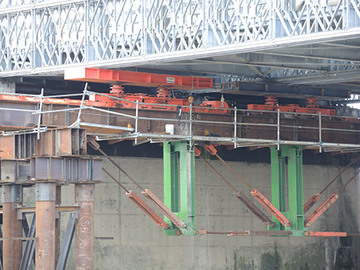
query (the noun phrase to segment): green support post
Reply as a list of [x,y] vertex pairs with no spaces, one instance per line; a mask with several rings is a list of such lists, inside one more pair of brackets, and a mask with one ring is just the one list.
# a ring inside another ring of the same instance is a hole
[[[175,142],[164,142],[163,147],[164,177],[164,204],[172,211],[186,224],[186,228],[180,230],[181,234],[186,235],[193,235],[195,231],[195,185],[194,181],[195,175],[194,171],[195,169],[195,160],[193,147],[187,141],[177,141]],[[170,225],[170,229],[165,229],[166,235],[179,235],[179,229],[166,217],[164,217],[165,221]]]
[[[279,150],[275,147],[271,147],[271,182],[272,204],[276,207],[291,221],[292,226],[288,227],[282,225],[277,219],[273,217],[273,221],[277,224],[272,228],[268,230],[291,230],[294,236],[303,236],[306,229],[304,226],[303,199],[302,150],[302,146],[288,146],[280,146]],[[286,165],[287,167],[287,178],[286,175]]]

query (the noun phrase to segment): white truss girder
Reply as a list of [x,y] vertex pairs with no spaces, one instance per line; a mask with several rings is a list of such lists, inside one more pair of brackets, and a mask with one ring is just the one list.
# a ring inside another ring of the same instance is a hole
[[[56,72],[68,66],[81,65],[104,66],[127,66],[141,58],[143,62],[147,59],[160,63],[187,56],[197,59],[205,52],[208,57],[226,54],[225,50],[235,52],[240,48],[242,53],[254,51],[257,47],[260,51],[265,41],[271,41],[269,46],[282,43],[284,47],[294,45],[291,39],[316,42],[315,33],[323,33],[324,41],[340,40],[343,34],[345,39],[351,29],[355,29],[355,35],[360,33],[360,0],[350,0],[327,1],[321,0],[308,1],[292,0],[285,1],[275,0],[172,0],[89,0],[85,1],[75,0],[54,1],[28,0],[0,0],[0,76],[26,75],[35,70],[40,73],[52,70]],[[288,75],[307,74],[308,70],[289,69],[271,74],[282,77]],[[354,68],[348,63],[339,62],[337,69]]]

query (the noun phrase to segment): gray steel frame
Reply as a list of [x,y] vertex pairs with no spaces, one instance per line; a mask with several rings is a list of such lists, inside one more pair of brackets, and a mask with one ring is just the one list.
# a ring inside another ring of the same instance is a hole
[[61,248],[58,261],[56,266],[56,270],[64,270],[66,266],[67,261],[71,246],[73,238],[75,231],[76,220],[78,216],[77,212],[72,212],[70,215],[68,223],[65,234],[63,239]]
[[[170,62],[261,51],[303,45],[357,38],[360,33],[360,0],[315,1],[245,0],[154,0],[150,1],[140,0],[74,0],[52,1],[30,0],[1,0],[0,5],[0,76],[7,76],[37,74],[60,74],[66,67],[79,65],[113,67],[124,67],[156,64]],[[288,63],[282,66],[266,63],[259,59],[246,59],[241,56],[236,63],[247,66],[258,76],[284,77],[298,75],[307,75],[314,72],[306,63],[296,64]],[[331,70],[342,70],[357,69],[358,63],[341,59],[328,60]],[[265,74],[258,69],[263,65],[270,68]]]
[[32,239],[28,239],[26,242],[25,247],[21,261],[20,267],[19,270],[26,270],[30,269],[32,261],[35,265],[35,255],[34,257],[35,249],[35,227],[36,217],[34,213],[30,229],[27,223],[26,217],[24,216],[22,220],[23,220],[23,226],[25,234],[28,238],[34,238]]

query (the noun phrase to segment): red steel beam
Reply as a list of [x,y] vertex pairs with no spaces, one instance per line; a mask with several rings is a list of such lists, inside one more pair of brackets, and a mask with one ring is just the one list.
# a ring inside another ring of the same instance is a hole
[[315,210],[310,216],[305,219],[304,224],[305,222],[305,227],[308,227],[320,217],[334,202],[338,199],[339,195],[338,193],[333,193],[335,194],[332,194],[316,209]]
[[209,88],[213,88],[213,83],[212,79],[199,77],[190,76],[168,75],[164,74],[148,73],[120,70],[116,70],[92,68],[73,68],[65,70],[64,79],[69,80],[93,82],[104,83],[120,83],[130,85],[149,87],[157,87],[162,86],[179,89],[189,90]]
[[159,226],[165,229],[168,229],[169,227],[165,220],[164,220],[148,205],[132,191],[130,189],[126,194],[127,197],[129,198],[144,212]]
[[305,236],[310,237],[347,237],[348,235],[348,233],[344,232],[319,232],[307,231],[306,233],[305,231]]
[[233,194],[236,197],[245,204],[246,207],[256,216],[263,222],[267,224],[268,226],[273,227],[275,226],[275,223],[264,213],[249,199],[242,193],[239,191]]
[[250,192],[253,197],[257,200],[274,216],[282,225],[290,227],[292,224],[289,219],[284,216],[269,200],[256,189],[254,189]]
[[304,214],[308,212],[308,210],[320,200],[321,195],[322,194],[318,193],[314,195],[304,204],[303,208]]
[[290,231],[252,231],[248,230],[244,231],[212,231],[202,230],[198,230],[196,233],[196,234],[201,235],[210,235],[210,234],[214,235],[218,235],[237,236],[288,236],[292,235],[292,232]]
[[186,224],[182,221],[181,221],[179,217],[174,214],[166,205],[149,190],[147,189],[146,189],[141,193],[143,194],[156,205],[165,216],[169,218],[169,219],[176,227],[181,228],[186,228]]

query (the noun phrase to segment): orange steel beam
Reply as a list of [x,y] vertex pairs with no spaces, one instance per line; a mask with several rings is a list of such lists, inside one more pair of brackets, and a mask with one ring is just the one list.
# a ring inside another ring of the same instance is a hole
[[305,227],[308,227],[314,222],[338,199],[339,195],[338,193],[333,193],[335,194],[332,194],[316,209],[315,210],[310,216],[305,219],[304,224],[305,222]]
[[254,189],[250,192],[253,197],[257,200],[274,216],[282,225],[290,227],[292,224],[289,219],[284,216],[269,200],[256,189]]
[[196,233],[196,234],[201,235],[210,235],[210,234],[214,235],[218,235],[237,236],[288,236],[292,235],[292,232],[290,231],[252,231],[248,230],[244,231],[212,231],[202,230],[198,230]]
[[181,221],[179,217],[174,214],[166,205],[149,190],[147,189],[146,189],[141,193],[143,194],[157,206],[160,210],[176,227],[181,228],[186,228],[186,224],[182,221]]
[[125,195],[129,198],[146,214],[159,226],[165,229],[168,229],[169,227],[165,220],[164,220],[148,205],[132,191],[130,189]]
[[187,76],[171,75],[151,73],[136,72],[132,71],[91,68],[73,68],[65,70],[64,79],[69,80],[93,82],[108,83],[121,83],[123,84],[140,86],[151,87],[165,86],[165,87],[188,90],[210,88],[214,87],[212,79],[199,77]]
[[307,231],[306,233],[305,231],[305,236],[310,237],[347,237],[348,235],[348,233],[344,232],[319,232]]

